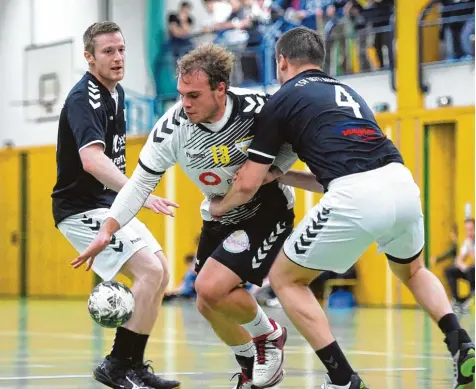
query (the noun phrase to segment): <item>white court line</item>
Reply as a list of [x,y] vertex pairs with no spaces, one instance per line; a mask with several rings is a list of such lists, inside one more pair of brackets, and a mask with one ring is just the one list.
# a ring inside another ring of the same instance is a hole
[[[31,337],[32,336],[44,337],[60,339],[75,340],[81,341],[86,340],[97,340],[102,339],[106,341],[110,341],[114,340],[114,336],[107,336],[101,337],[90,335],[84,335],[69,333],[64,333],[60,334],[54,333],[29,331],[26,335]],[[200,346],[216,346],[223,345],[223,343],[216,341],[217,342],[209,341],[199,341],[185,340],[181,341],[177,340],[164,339],[150,338],[148,342],[153,343],[168,344],[168,343],[197,345]],[[7,331],[0,331],[0,336],[16,336],[19,332]],[[68,350],[69,353],[72,350]],[[202,333],[199,335],[203,335]]]
[[[395,355],[389,352],[385,352],[364,350],[346,350],[346,354],[377,356],[385,356],[415,359],[435,359],[446,360],[451,357],[441,354],[430,355],[414,354],[401,354]],[[216,341],[204,341],[182,340],[165,339],[155,338],[150,338],[148,343],[167,344],[183,344],[197,346],[213,347],[214,346],[221,346],[225,347],[224,343]],[[74,333],[64,333],[60,334],[47,332],[28,331],[27,336],[34,336],[54,338],[72,340],[99,339],[100,337],[89,335],[85,335]],[[305,348],[310,346],[304,343],[301,345],[286,346],[286,353],[295,354],[306,352]],[[57,349],[49,349],[47,350],[37,350],[41,352],[46,351],[59,354],[65,353],[69,353],[73,350]],[[0,331],[0,336],[14,336],[18,334],[18,332],[10,331]],[[102,338],[106,341],[111,341],[115,338],[112,336],[104,336]],[[89,353],[88,351],[82,350],[75,350],[74,353]],[[0,359],[1,361],[3,352],[0,352]],[[293,336],[297,339],[303,339],[298,336]],[[37,354],[30,353],[30,357]],[[11,354],[6,356],[11,359]]]
[[[39,375],[33,376],[0,377],[0,381],[25,380],[46,380],[80,378],[91,378],[90,374],[86,375],[53,375],[43,376]],[[364,372],[384,372],[407,371],[424,371],[428,369],[421,367],[414,367],[412,368],[361,368],[357,370]],[[213,375],[213,372],[167,372],[165,373],[161,373],[161,376],[181,376],[185,375],[190,376],[209,375]],[[225,374],[233,374],[235,370],[231,371],[225,372]],[[287,370],[289,375],[292,375],[293,370]]]

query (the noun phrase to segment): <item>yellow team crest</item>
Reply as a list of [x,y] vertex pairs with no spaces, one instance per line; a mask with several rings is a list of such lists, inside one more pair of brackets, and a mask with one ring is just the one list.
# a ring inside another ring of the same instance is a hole
[[235,147],[242,153],[246,155],[247,155],[247,152],[248,148],[252,141],[254,137],[254,135],[239,139],[235,141]]

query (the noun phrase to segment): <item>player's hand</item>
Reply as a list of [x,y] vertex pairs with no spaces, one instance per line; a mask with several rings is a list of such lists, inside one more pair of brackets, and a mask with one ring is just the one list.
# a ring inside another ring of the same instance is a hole
[[112,235],[108,232],[100,229],[97,236],[95,238],[83,253],[82,253],[75,259],[71,263],[72,267],[76,269],[83,265],[83,264],[87,262],[86,271],[90,270],[94,261],[95,257],[99,254],[109,245]]
[[178,204],[170,200],[161,198],[154,195],[150,195],[144,203],[144,207],[149,209],[158,214],[161,213],[170,216],[174,217],[174,214],[168,207],[178,208],[180,206]]
[[218,213],[219,205],[223,197],[216,197],[210,200],[209,210],[209,213],[214,220],[218,220],[223,216]]

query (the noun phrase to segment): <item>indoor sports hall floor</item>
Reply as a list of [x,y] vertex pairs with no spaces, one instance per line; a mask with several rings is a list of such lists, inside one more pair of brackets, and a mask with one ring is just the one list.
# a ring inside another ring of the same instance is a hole
[[[91,379],[91,371],[109,349],[114,330],[104,330],[92,323],[84,301],[56,301],[32,300],[22,303],[18,300],[0,300],[0,388],[91,389],[104,387]],[[347,311],[330,311],[329,316],[337,338],[349,357],[355,369],[359,371],[371,389],[412,389],[451,389],[451,363],[438,328],[419,310],[359,309]],[[230,350],[220,343],[192,304],[185,303],[181,305],[169,305],[164,307],[157,326],[152,335],[147,357],[152,360],[157,371],[182,381],[182,389],[232,388],[231,376],[238,371]],[[320,388],[324,371],[313,352],[293,327],[289,326],[289,336],[286,349],[286,378],[278,388],[283,389],[299,388],[303,389]],[[283,324],[289,325],[289,321],[280,309],[269,309],[269,314]],[[463,325],[474,335],[474,314],[468,314],[462,320]]]

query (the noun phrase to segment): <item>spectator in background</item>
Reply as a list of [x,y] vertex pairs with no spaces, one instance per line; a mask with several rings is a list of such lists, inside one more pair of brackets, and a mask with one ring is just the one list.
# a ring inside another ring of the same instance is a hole
[[358,69],[359,72],[365,72],[371,70],[371,66],[367,51],[369,47],[369,38],[368,25],[364,13],[365,8],[368,7],[368,0],[351,0],[346,3],[344,10],[344,13],[350,20],[354,28],[354,33],[357,35],[356,40],[357,52],[359,64]]
[[[345,272],[346,273],[341,274],[331,271],[323,271],[310,283],[309,288],[318,299],[324,299],[324,292],[325,284],[328,280],[339,279],[357,279],[357,273],[355,265],[354,265]],[[348,290],[350,289],[345,286],[341,286],[337,289]]]
[[[474,48],[471,47],[468,54],[464,51],[468,51],[469,42],[471,33],[468,34],[468,27],[471,31],[471,24],[474,36],[474,16],[467,21],[461,20],[444,23],[442,31],[446,46],[446,59],[459,59],[474,52]],[[474,14],[474,0],[440,0],[443,6],[443,10],[441,14],[443,18],[467,16]],[[466,22],[468,26],[466,30],[464,29]],[[465,46],[466,50],[463,49]]]
[[473,9],[473,13],[471,17],[465,22],[461,35],[461,42],[464,53],[467,58],[473,58],[474,60],[475,54],[475,25],[474,6]]
[[245,46],[248,41],[248,34],[246,30],[251,24],[251,17],[245,12],[245,8],[243,6],[242,0],[228,0],[231,7],[231,12],[225,22],[215,24],[214,29],[217,31],[221,31],[219,39],[219,43],[225,46]]
[[[465,227],[466,237],[461,248],[459,253],[456,257],[453,266],[448,267],[444,272],[451,290],[452,298],[453,296],[453,306],[455,311],[466,312],[469,307],[469,303],[474,292],[475,282],[475,219],[467,219],[464,225]],[[470,292],[469,296],[461,297],[458,292],[457,283],[458,279],[466,279],[470,284]],[[470,260],[470,265],[464,260],[469,258]]]
[[196,256],[193,254],[189,254],[185,256],[185,262],[187,265],[187,269],[180,285],[177,289],[171,291],[166,293],[163,300],[164,302],[168,302],[172,300],[179,299],[191,299],[196,297],[195,282],[197,275],[194,269],[195,265]]
[[270,0],[242,0],[243,11],[246,18],[248,18],[250,22],[245,27],[249,35],[247,47],[252,47],[260,45],[262,42],[264,26],[270,23],[270,9],[269,7],[271,3]]
[[458,229],[456,223],[452,228],[450,234],[451,243],[447,251],[439,256],[431,258],[431,263],[434,264],[438,264],[450,258],[453,262],[454,261],[458,253]]
[[349,0],[321,0],[322,17],[325,24],[324,29],[325,37],[332,25],[332,32],[326,44],[326,50],[329,54],[328,60],[330,73],[334,75],[344,74],[349,72],[349,64],[352,62],[347,59],[348,54],[347,50],[346,39],[351,33],[349,27],[351,27],[347,20],[343,22],[340,22],[344,15],[344,11]]
[[232,13],[232,6],[227,2],[216,0],[203,0],[205,8],[207,12],[207,18],[203,22],[203,27],[202,32],[211,34],[207,37],[209,41],[213,41],[216,36],[216,31],[219,31],[221,28],[221,24],[227,21]]
[[[389,67],[393,62],[393,35],[390,31],[390,21],[394,11],[394,0],[369,0],[369,6],[365,9],[364,16],[371,24],[373,28],[383,29],[384,31],[375,32],[374,47],[376,51],[378,62],[378,67],[380,68]],[[385,58],[383,48],[386,47],[388,58]]]
[[314,30],[317,30],[316,13],[318,6],[317,0],[274,0],[271,6],[274,17],[274,19],[283,18],[285,22],[282,26],[281,30],[284,32],[298,26],[304,26]]
[[168,20],[168,28],[170,39],[169,41],[172,53],[175,59],[176,60],[185,54],[193,48],[193,44],[190,38],[192,32],[193,20],[190,15],[191,7],[189,2],[184,1],[180,4],[179,13],[170,13]]

